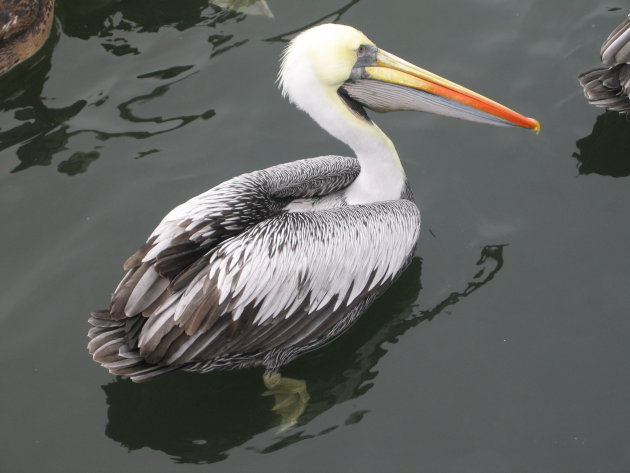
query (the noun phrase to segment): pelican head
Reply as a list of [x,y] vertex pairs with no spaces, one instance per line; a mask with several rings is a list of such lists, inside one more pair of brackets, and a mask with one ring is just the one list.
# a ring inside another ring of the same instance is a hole
[[362,33],[352,27],[334,24],[324,24],[310,29],[297,36],[285,50],[279,75],[280,87],[284,95],[299,108],[305,111],[326,131],[349,146],[355,153],[361,168],[359,176],[345,191],[346,203],[360,204],[382,200],[398,199],[406,189],[406,177],[393,143],[371,120],[365,112],[365,108],[380,112],[399,110],[426,111],[489,124],[523,127],[539,131],[539,123],[474,92],[411,64],[379,48]]
[[307,112],[321,125],[335,136],[347,142],[327,125],[327,113],[321,113],[322,103],[327,102],[346,109],[356,116],[369,121],[363,107],[380,112],[399,110],[425,111],[489,124],[522,127],[540,131],[539,123],[472,91],[416,66],[379,48],[361,32],[349,26],[334,24],[324,24],[312,28],[298,35],[289,45],[284,53],[279,78],[280,86],[284,95],[299,107]]

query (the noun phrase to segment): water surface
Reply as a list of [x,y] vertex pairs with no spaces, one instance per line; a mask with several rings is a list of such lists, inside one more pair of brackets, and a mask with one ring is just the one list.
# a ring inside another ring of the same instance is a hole
[[[58,0],[54,32],[41,52],[0,79],[0,216],[2,223],[2,308],[0,312],[0,470],[8,472],[194,472],[194,464],[213,464],[213,471],[348,472],[413,471],[480,472],[496,471],[621,472],[630,467],[630,412],[629,277],[630,122],[586,103],[575,76],[598,63],[600,44],[628,12],[628,3],[514,1],[395,2],[267,0],[273,17],[226,10],[201,0]],[[323,349],[294,361],[284,373],[307,380],[312,401],[298,426],[280,434],[257,369],[204,375],[176,373],[140,386],[112,376],[92,362],[85,349],[88,312],[103,307],[122,274],[121,265],[171,207],[235,175],[298,158],[349,152],[281,98],[275,84],[280,52],[295,32],[322,21],[336,21],[359,27],[381,47],[541,120],[541,135],[410,112],[372,116],[395,142],[423,213],[422,237],[410,269],[347,334]]]

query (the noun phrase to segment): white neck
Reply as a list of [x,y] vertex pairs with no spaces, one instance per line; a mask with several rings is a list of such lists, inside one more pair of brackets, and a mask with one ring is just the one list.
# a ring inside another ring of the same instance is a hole
[[360,176],[346,189],[345,197],[348,204],[358,204],[388,200],[396,200],[400,198],[405,184],[405,174],[394,146],[390,139],[373,123],[361,118],[351,111],[338,94],[336,88],[323,86],[309,66],[305,64],[299,72],[300,79],[290,83],[301,84],[300,88],[287,91],[291,99],[299,108],[305,111],[323,128],[333,136],[345,143],[355,152],[361,167]]

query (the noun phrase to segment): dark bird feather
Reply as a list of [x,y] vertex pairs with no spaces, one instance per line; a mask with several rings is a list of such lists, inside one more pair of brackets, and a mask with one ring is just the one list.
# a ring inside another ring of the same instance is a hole
[[601,48],[601,60],[605,67],[600,67],[586,71],[578,76],[586,98],[593,105],[622,113],[629,113],[630,107],[630,18],[626,18],[608,37]]

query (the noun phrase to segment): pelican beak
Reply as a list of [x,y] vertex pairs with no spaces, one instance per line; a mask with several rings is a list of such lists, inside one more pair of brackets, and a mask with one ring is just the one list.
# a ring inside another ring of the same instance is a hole
[[370,109],[380,112],[399,110],[425,111],[479,122],[505,126],[518,126],[531,129],[538,133],[540,129],[539,121],[524,116],[490,99],[412,64],[388,52],[374,48],[369,57],[361,58],[353,69],[351,77],[342,87],[349,97]]

